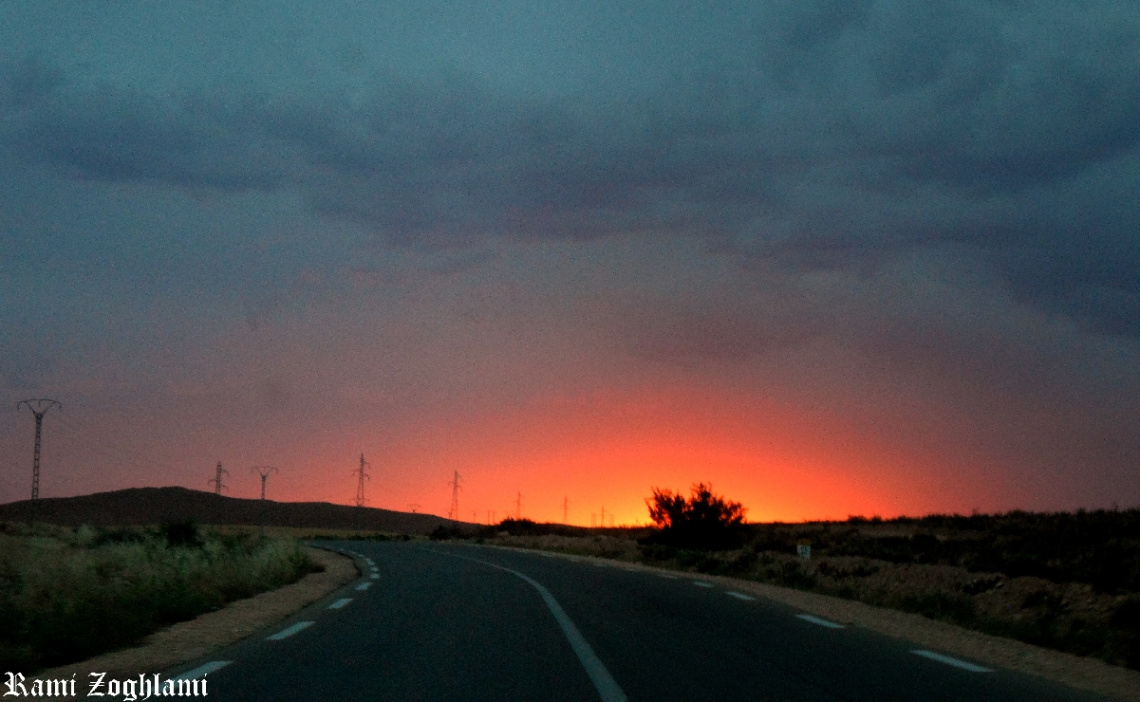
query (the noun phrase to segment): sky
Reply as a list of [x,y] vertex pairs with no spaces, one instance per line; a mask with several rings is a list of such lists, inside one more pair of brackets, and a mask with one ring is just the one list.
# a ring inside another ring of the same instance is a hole
[[278,467],[266,484],[271,500],[353,502],[360,456],[368,460],[368,505],[447,515],[456,471],[460,519],[483,522],[516,515],[547,522],[643,524],[653,488],[687,491],[697,481],[746,506],[751,521],[1140,506],[1140,5],[1133,0],[749,0],[740,2],[352,0],[0,1],[0,400],[0,502],[29,497],[35,420],[19,400],[50,397],[63,405],[44,414],[40,497],[61,497],[129,487],[178,485],[206,491],[221,460],[228,496],[258,497],[257,465]]

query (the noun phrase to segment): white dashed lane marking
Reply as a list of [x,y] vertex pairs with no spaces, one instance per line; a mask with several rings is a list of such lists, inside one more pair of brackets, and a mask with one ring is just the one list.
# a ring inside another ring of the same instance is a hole
[[948,656],[927,650],[911,650],[913,654],[962,669],[970,672],[981,673],[993,672],[991,669]]
[[828,628],[839,629],[845,628],[845,626],[841,624],[807,614],[798,614],[796,618],[821,626]]
[[713,584],[707,582],[701,581],[694,581],[693,584],[699,587],[710,588],[714,587]]
[[333,610],[342,608],[351,602],[353,598],[341,598],[330,604],[326,609]]
[[316,623],[312,621],[300,621],[287,628],[268,637],[266,640],[277,641],[290,637]]
[[741,593],[733,591],[728,591],[730,592],[726,592],[727,595],[741,600],[748,601],[753,601],[756,599],[754,597]]
[[371,582],[364,582],[356,585],[356,590],[361,591],[367,590],[372,584]]

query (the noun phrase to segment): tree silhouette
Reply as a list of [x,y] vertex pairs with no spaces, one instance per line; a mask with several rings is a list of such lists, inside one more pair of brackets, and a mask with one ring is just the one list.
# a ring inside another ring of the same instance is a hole
[[711,484],[699,483],[691,487],[691,495],[687,500],[681,493],[653,488],[653,496],[646,500],[650,515],[658,530],[649,541],[682,548],[702,550],[721,550],[739,546],[743,530],[744,517],[746,510],[740,503],[729,501],[713,493]]

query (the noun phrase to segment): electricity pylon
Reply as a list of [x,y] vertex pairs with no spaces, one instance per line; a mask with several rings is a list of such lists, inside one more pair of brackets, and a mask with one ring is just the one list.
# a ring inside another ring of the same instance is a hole
[[521,492],[518,492],[516,499],[516,520],[520,522],[522,518],[521,515]]
[[564,497],[564,501],[563,510],[564,514],[563,519],[563,524],[568,524],[568,497]]
[[453,480],[448,483],[452,488],[452,496],[448,514],[448,519],[454,521],[458,521],[459,517],[458,496],[460,489],[460,475],[455,470]]
[[255,466],[250,469],[260,474],[261,480],[261,500],[266,500],[266,484],[268,476],[273,473],[278,473],[278,468],[271,466]]
[[42,420],[45,413],[54,406],[62,409],[61,403],[50,399],[29,399],[18,401],[16,408],[18,412],[22,406],[28,407],[35,417],[35,437],[33,467],[33,476],[31,496],[32,501],[38,499],[39,489]]
[[367,502],[365,495],[364,482],[366,479],[370,480],[370,476],[367,475],[366,470],[371,465],[365,459],[363,452],[360,457],[360,464],[358,469],[354,473],[358,478],[357,492],[354,504],[358,507],[363,507]]
[[217,465],[215,478],[208,480],[208,484],[214,484],[216,494],[221,495],[222,491],[226,487],[223,483],[223,474],[230,474],[227,470],[223,469],[221,461],[219,461]]

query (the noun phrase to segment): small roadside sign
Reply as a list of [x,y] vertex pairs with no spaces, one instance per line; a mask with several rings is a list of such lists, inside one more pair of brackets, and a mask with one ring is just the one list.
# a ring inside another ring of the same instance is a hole
[[797,541],[797,555],[802,559],[809,560],[811,556],[811,542],[805,539]]

